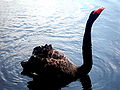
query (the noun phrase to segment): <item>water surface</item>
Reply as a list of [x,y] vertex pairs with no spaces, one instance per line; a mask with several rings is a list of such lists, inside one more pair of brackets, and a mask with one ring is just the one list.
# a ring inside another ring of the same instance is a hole
[[[120,55],[120,21],[119,17],[120,15],[120,11],[119,0],[113,0],[115,1],[107,0],[103,1],[99,0],[95,1],[96,0],[83,0],[85,1],[79,0],[0,0],[0,90],[28,90],[27,86],[27,82],[31,80],[30,78],[21,75],[22,68],[19,62],[28,60],[31,55],[33,48],[40,45],[48,44],[52,44],[54,48],[62,52],[73,62],[78,65],[82,65],[82,56],[81,49],[83,36],[84,32],[85,24],[91,11],[96,9],[100,7],[104,7],[106,8],[100,16],[93,26],[92,36],[93,46],[93,68],[89,74],[91,79],[92,85],[93,90],[120,90],[119,82],[120,84],[120,59],[119,61]],[[82,86],[80,82],[76,81],[71,83],[67,86],[61,89],[64,90],[82,90]]]

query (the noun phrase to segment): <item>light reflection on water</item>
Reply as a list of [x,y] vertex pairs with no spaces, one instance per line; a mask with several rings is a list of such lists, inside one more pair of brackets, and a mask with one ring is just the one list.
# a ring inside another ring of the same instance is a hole
[[[73,0],[75,1],[69,0],[55,0],[17,0],[1,0],[0,3],[0,60],[0,86],[1,90],[7,89],[10,90],[28,90],[26,82],[30,80],[30,78],[20,75],[22,68],[20,65],[20,61],[26,61],[30,57],[32,50],[35,46],[42,45],[48,43],[52,44],[54,48],[62,52],[72,60],[75,64],[80,65],[82,64],[82,57],[81,52],[82,40],[85,24],[90,12],[95,9],[104,6],[106,8],[99,18],[95,23],[93,27],[92,37],[93,41],[93,57],[94,63],[92,71],[90,72],[91,82],[92,80],[93,89],[98,90],[120,90],[119,82],[120,83],[119,77],[120,73],[119,68],[120,70],[120,47],[119,49],[120,43],[120,36],[119,27],[120,23],[118,19],[118,12],[120,12],[118,4],[119,0],[109,1],[110,0],[104,1],[99,0],[95,2],[94,0],[90,1],[86,0],[85,1]],[[81,84],[77,81],[72,83],[66,87],[62,90],[78,90],[82,89]]]

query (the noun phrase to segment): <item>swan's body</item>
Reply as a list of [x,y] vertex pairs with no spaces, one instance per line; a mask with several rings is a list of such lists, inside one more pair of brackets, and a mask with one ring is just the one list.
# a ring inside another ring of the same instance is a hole
[[[22,62],[23,68],[26,64],[29,69],[27,73],[28,73],[30,77],[31,74],[31,76],[35,74],[36,75],[45,76],[50,77],[48,78],[54,77],[54,79],[58,81],[60,78],[60,80],[63,79],[67,79],[65,78],[72,80],[76,79],[77,75],[77,71],[79,67],[77,66],[69,60],[68,59],[63,53],[56,51],[58,50],[53,49],[51,45],[49,45],[45,44],[47,45],[39,47],[34,48],[33,54],[29,60],[28,62]],[[23,73],[24,74],[27,72]]]
[[[91,13],[88,20],[86,25],[85,32],[83,40],[83,48],[82,46],[83,54],[83,64],[82,66],[78,66],[74,64],[69,60],[68,59],[64,54],[57,51],[58,50],[53,49],[51,45],[47,45],[47,44],[44,46],[39,46],[35,48],[34,47],[33,54],[30,59],[26,62],[22,62],[21,64],[23,68],[23,70],[22,74],[25,75],[32,77],[35,80],[38,80],[38,78],[42,81],[47,81],[42,84],[46,84],[46,83],[51,85],[50,82],[54,82],[55,85],[63,84],[63,85],[75,80],[82,77],[84,75],[88,74],[90,71],[92,67],[92,58],[91,41],[91,30],[93,22],[95,21],[104,8],[101,8],[97,10],[92,12]],[[37,76],[37,79],[36,78]]]

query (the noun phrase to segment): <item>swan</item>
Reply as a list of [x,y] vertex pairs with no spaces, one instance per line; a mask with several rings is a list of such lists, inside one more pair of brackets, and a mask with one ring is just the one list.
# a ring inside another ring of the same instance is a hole
[[[43,84],[47,84],[45,83],[52,85],[49,83],[54,82],[56,83],[53,83],[57,85],[62,84],[67,84],[78,79],[79,78],[88,74],[91,70],[93,62],[92,57],[92,49],[91,36],[91,32],[92,26],[94,22],[98,17],[104,9],[105,8],[99,8],[99,9],[92,11],[89,16],[89,19],[88,19],[86,24],[85,31],[83,39],[82,51],[83,57],[83,64],[80,66],[75,65],[72,61],[71,61],[62,53],[54,49],[51,44],[47,44],[43,46],[38,46],[33,49],[32,55],[29,60],[25,62],[23,60],[21,63],[22,68],[23,66],[23,71],[21,73],[22,75],[26,75],[33,78],[33,79],[37,80],[38,80],[38,78],[43,81],[48,81]],[[37,76],[37,79],[36,78]]]

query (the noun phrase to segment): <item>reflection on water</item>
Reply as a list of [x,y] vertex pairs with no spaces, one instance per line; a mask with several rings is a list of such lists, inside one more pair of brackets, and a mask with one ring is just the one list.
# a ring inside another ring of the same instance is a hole
[[[64,87],[68,84],[66,83],[64,83],[64,82],[60,84],[54,83],[54,81],[49,81],[44,78],[45,79],[42,78],[37,77],[33,78],[33,80],[28,82],[28,85],[27,85],[30,90],[39,90],[37,89],[42,90],[42,89],[47,90],[62,90],[60,89]],[[83,75],[81,79],[80,77],[80,81],[82,85],[82,87],[83,89],[81,90],[92,90],[91,80],[89,76],[90,75],[85,75],[84,77]]]
[[[89,13],[93,10],[102,6],[106,7],[106,9],[95,23],[93,26],[92,38],[93,40],[93,56],[94,64],[92,70],[89,75],[91,79],[92,87],[95,90],[120,90],[119,82],[120,83],[119,75],[120,76],[120,47],[120,20],[116,17],[120,16],[118,12],[120,12],[119,0],[109,1],[111,0],[103,1],[99,1],[101,0],[96,1],[92,0],[91,1],[85,0],[86,1],[74,0],[60,0],[4,0],[0,0],[0,89],[3,90],[7,89],[8,90],[28,90],[27,86],[27,82],[31,80],[30,78],[22,76],[20,73],[22,71],[22,67],[20,66],[20,62],[28,60],[34,47],[48,43],[53,45],[56,49],[64,53],[71,60],[77,65],[81,65],[82,63],[81,46],[85,23],[88,17]],[[83,85],[82,85],[77,81],[71,83],[67,86],[61,89],[64,90],[81,90]]]

